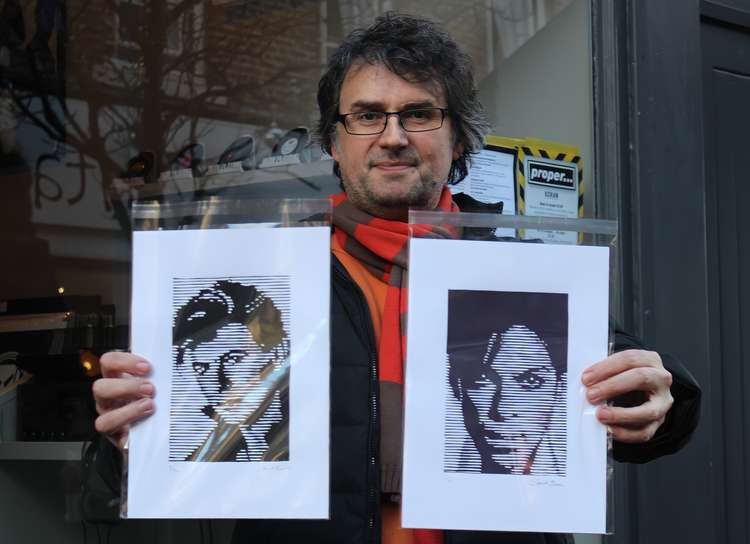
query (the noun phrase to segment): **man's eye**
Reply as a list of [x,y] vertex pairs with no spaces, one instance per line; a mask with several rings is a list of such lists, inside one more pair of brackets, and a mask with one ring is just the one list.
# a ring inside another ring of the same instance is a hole
[[195,372],[200,375],[203,375],[209,368],[209,363],[199,362],[193,362],[192,367]]
[[234,365],[241,362],[243,358],[247,356],[247,353],[243,351],[238,351],[234,350],[236,351],[231,351],[225,354],[220,357],[220,361],[223,365],[228,366]]
[[471,385],[466,386],[471,389],[483,389],[489,387],[495,387],[500,378],[490,369],[485,369],[471,381]]
[[382,117],[382,113],[378,112],[362,112],[355,115],[355,120],[360,123],[366,123],[364,124],[373,123],[379,121]]
[[541,387],[545,382],[544,378],[540,377],[534,372],[530,370],[527,370],[515,376],[514,379],[522,388],[527,389],[537,389]]
[[403,119],[416,122],[420,122],[427,121],[431,119],[433,115],[433,110],[423,109],[421,110],[411,110],[405,111],[401,114]]

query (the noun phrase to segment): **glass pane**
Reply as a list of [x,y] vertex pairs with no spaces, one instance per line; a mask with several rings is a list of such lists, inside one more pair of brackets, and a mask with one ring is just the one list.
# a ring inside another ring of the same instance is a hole
[[[0,331],[0,354],[25,350],[48,362],[50,354],[67,362],[62,379],[86,386],[59,401],[81,407],[68,421],[88,420],[89,427],[45,429],[49,421],[3,431],[2,439],[77,441],[92,434],[89,383],[97,371],[96,355],[111,348],[127,348],[130,289],[130,205],[136,199],[184,202],[211,195],[270,198],[320,197],[341,190],[330,160],[311,137],[318,118],[317,85],[328,58],[345,36],[389,10],[426,15],[440,22],[474,58],[479,89],[495,134],[518,137],[533,136],[571,143],[581,148],[585,165],[591,162],[591,101],[588,0],[0,0],[0,264],[0,325],[10,323],[28,333],[18,316],[72,314],[57,323],[62,335],[40,325],[43,334],[23,342]],[[78,456],[79,446],[27,454],[65,458]],[[60,516],[41,508],[18,518]],[[45,493],[42,481],[36,481],[33,493]],[[24,458],[26,449],[9,455]],[[24,487],[14,479],[8,486]]]

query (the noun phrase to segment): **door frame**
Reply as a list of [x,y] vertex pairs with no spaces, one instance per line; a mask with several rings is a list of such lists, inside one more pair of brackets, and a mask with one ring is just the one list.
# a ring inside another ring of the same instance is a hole
[[716,381],[715,327],[711,323],[712,288],[709,264],[712,257],[706,214],[709,205],[704,160],[703,60],[700,25],[709,20],[750,29],[750,0],[723,0],[723,4],[705,0],[592,0],[592,39],[594,99],[594,178],[597,184],[595,215],[620,221],[618,267],[622,303],[615,309],[615,316],[625,328],[639,335],[650,347],[676,355],[695,376],[704,389],[701,423],[691,443],[676,455],[640,466],[617,464],[615,470],[614,534],[604,540],[616,544],[723,542],[725,515],[721,501],[725,491],[724,479],[716,467],[718,450],[715,441],[721,425],[721,413],[713,406],[720,401]]

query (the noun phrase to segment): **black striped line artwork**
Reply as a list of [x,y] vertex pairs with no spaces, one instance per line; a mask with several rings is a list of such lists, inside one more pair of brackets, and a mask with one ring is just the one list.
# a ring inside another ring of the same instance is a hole
[[445,382],[444,472],[562,476],[566,474],[567,449],[566,406],[567,386],[567,296],[563,294],[480,291],[449,291],[449,311]]
[[173,278],[172,396],[170,409],[169,460],[174,461],[283,461],[289,459],[289,425],[290,285],[288,276],[248,276],[213,278]]

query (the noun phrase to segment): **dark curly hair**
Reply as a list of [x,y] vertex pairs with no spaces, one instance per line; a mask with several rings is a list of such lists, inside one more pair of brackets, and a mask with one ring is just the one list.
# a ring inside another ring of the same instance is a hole
[[[340,92],[348,70],[357,63],[382,64],[394,73],[412,83],[432,82],[440,85],[446,97],[448,111],[455,133],[456,143],[463,144],[463,153],[452,163],[448,178],[448,183],[457,183],[467,175],[471,155],[479,151],[484,146],[484,136],[490,130],[474,86],[473,64],[469,55],[462,51],[452,38],[431,21],[395,13],[388,13],[378,18],[370,28],[355,30],[348,35],[333,54],[319,83],[317,99],[320,113],[317,133],[324,150],[330,154],[335,136],[335,128],[338,121]],[[341,175],[338,163],[334,163],[334,174],[340,179]]]
[[181,364],[186,348],[215,340],[218,330],[230,323],[239,323],[246,326],[259,346],[262,352],[266,353],[285,344],[287,335],[283,328],[281,313],[270,298],[254,286],[227,280],[218,280],[211,288],[202,290],[177,310],[173,330],[173,344],[178,348],[176,364]]

